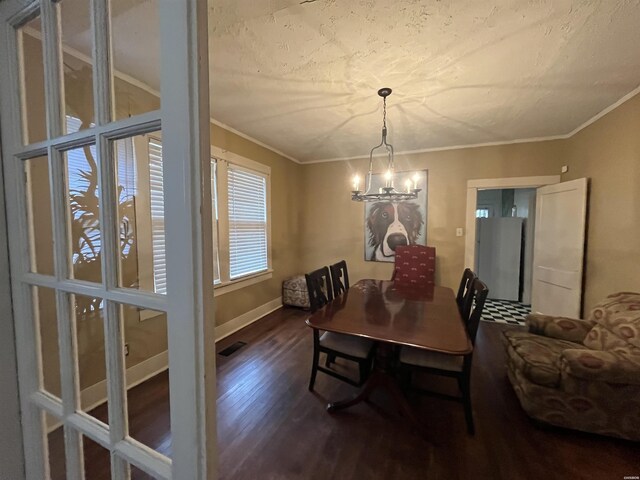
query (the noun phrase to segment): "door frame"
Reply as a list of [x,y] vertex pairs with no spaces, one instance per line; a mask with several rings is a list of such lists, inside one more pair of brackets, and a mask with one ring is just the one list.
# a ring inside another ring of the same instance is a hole
[[466,268],[473,269],[475,265],[476,247],[476,219],[475,215],[477,204],[477,195],[479,190],[496,189],[507,189],[536,188],[547,185],[560,183],[561,179],[561,175],[551,175],[547,176],[512,177],[481,179],[467,180],[466,222],[465,253],[464,261]]
[[[82,434],[110,451],[112,478],[128,480],[130,463],[159,479],[215,479],[216,439],[215,360],[211,231],[208,52],[208,12],[206,0],[159,0],[161,76],[161,109],[120,120],[112,119],[112,54],[109,39],[111,35],[108,0],[93,0],[90,7],[93,27],[94,93],[96,125],[80,132],[63,135],[63,87],[60,39],[59,5],[53,0],[7,0],[0,2],[0,44],[0,78],[3,187],[7,208],[11,293],[25,470],[18,478],[40,479],[48,477],[45,412],[63,422],[67,478],[84,479]],[[118,287],[117,277],[117,213],[110,199],[114,198],[114,164],[111,160],[113,140],[161,129],[165,132],[164,150],[171,161],[164,162],[168,292],[166,296]],[[124,385],[123,324],[118,312],[118,302],[167,312],[172,444],[172,460],[128,437]],[[90,142],[96,144],[96,162],[99,166],[101,244],[104,252],[101,284],[70,279],[67,246],[63,151]],[[67,299],[76,294],[100,297],[105,301],[104,317],[110,424],[106,427],[79,410],[75,317]],[[48,154],[52,207],[55,275],[31,272],[23,160]],[[47,140],[23,146],[24,110],[17,29],[36,15],[42,19]],[[31,291],[32,286],[55,290],[61,372],[61,399],[49,395],[42,386],[42,365]]]
[[[4,195],[4,175],[0,167],[0,305],[4,311],[0,319],[0,383],[3,387],[0,391],[0,430],[10,441],[2,441],[2,451],[0,451],[0,463],[7,478],[24,478],[25,472],[19,402],[17,361],[14,340],[15,340],[11,296],[7,222]],[[0,166],[2,165],[2,154],[0,150]]]

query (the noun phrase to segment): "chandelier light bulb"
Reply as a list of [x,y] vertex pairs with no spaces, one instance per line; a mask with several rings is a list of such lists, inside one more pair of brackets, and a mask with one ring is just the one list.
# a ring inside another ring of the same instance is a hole
[[410,193],[411,191],[412,185],[412,181],[409,179],[407,179],[405,183],[407,193]]
[[360,178],[357,174],[353,176],[353,190],[355,191],[359,191]]

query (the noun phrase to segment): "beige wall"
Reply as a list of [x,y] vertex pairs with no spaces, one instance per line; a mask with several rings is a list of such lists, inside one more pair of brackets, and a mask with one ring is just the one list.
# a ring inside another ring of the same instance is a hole
[[584,307],[586,312],[597,302],[608,294],[618,291],[640,291],[640,276],[638,272],[640,264],[640,96],[639,94],[565,142],[565,164],[569,166],[569,172],[561,177],[563,181],[584,177],[590,177],[590,199],[589,204]]
[[[558,174],[563,163],[563,150],[561,141],[550,141],[488,147],[474,148],[400,156],[396,157],[397,171],[428,169],[428,200],[427,243],[437,249],[436,282],[451,287],[457,286],[464,267],[464,237],[455,237],[456,227],[465,227],[467,180],[474,179]],[[303,211],[301,265],[303,270],[308,271],[343,258],[347,260],[352,281],[362,278],[389,278],[392,270],[391,264],[364,261],[364,206],[349,199],[350,179],[356,171],[362,176],[366,171],[368,160],[322,163],[305,166],[303,170],[303,185],[305,194]]]
[[301,182],[301,166],[273,152],[220,127],[212,125],[211,134],[211,141],[213,145],[269,166],[271,170],[271,246],[273,275],[271,279],[216,297],[215,317],[217,325],[221,325],[280,296],[283,279],[300,272],[298,260],[300,245],[298,233],[300,229],[300,206],[302,197]]

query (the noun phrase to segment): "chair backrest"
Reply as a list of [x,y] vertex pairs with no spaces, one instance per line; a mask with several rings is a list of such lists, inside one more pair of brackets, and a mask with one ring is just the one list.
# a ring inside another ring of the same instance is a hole
[[325,305],[334,298],[331,282],[331,279],[328,267],[326,266],[305,275],[311,311],[314,312]]
[[333,293],[334,297],[338,297],[340,295],[345,291],[349,289],[349,280],[346,261],[343,260],[330,266],[331,277],[332,281],[333,289]]
[[456,298],[456,303],[464,321],[467,322],[470,314],[473,300],[472,284],[475,278],[477,278],[476,274],[470,269],[466,268],[463,273],[460,283]]
[[473,302],[473,307],[468,320],[466,323],[468,335],[474,345],[482,313],[489,290],[487,286],[479,278],[475,278],[472,283],[471,287]]
[[400,285],[434,285],[435,281],[435,263],[436,251],[435,247],[419,245],[409,245],[405,246],[398,246],[395,251],[395,262],[392,280]]

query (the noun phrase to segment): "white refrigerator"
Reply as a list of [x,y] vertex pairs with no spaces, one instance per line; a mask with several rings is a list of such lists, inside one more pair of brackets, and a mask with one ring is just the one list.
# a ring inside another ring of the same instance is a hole
[[481,280],[486,283],[489,289],[488,298],[515,301],[519,301],[521,272],[523,236],[523,218],[509,217],[477,218],[476,247],[476,273]]

